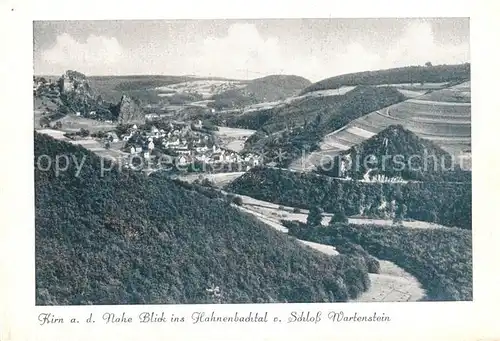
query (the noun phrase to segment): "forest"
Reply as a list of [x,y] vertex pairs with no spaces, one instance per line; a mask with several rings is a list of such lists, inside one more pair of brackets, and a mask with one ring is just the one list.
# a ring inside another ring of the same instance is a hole
[[413,275],[419,280],[426,291],[426,300],[441,301],[459,301],[472,300],[472,236],[471,231],[453,228],[427,229],[410,229],[399,226],[389,227],[376,226],[372,225],[360,226],[345,224],[334,224],[327,226],[309,226],[299,223],[289,225],[289,234],[305,240],[331,245],[343,245],[347,243],[359,244],[361,248],[377,258],[393,262]]
[[326,212],[333,212],[339,204],[348,216],[361,215],[368,217],[375,217],[388,218],[389,203],[393,201],[400,205],[405,205],[407,209],[405,218],[437,223],[445,226],[472,229],[472,187],[470,183],[422,182],[394,183],[376,183],[353,181],[346,181],[322,175],[307,173],[302,173],[278,169],[260,167],[253,169],[226,186],[228,191],[283,205],[308,209],[312,206],[319,206]]
[[[231,206],[230,202],[209,189],[202,190],[195,185],[184,185],[161,176],[148,177],[136,172],[119,172],[116,167],[101,175],[101,162],[107,163],[82,147],[71,145],[35,132],[35,227],[36,305],[235,303],[306,302],[340,302],[356,297],[369,287],[368,266],[362,257],[343,255],[333,257],[322,254],[299,243],[293,238],[272,229],[248,215]],[[73,161],[66,171],[57,174],[53,168],[39,167],[43,154],[54,160],[58,156],[65,155],[84,163],[77,177]],[[214,297],[207,289],[215,286],[220,287],[221,297]]]

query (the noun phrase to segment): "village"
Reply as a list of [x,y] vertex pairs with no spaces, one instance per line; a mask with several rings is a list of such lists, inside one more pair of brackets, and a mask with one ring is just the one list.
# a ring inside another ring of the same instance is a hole
[[114,150],[121,152],[119,158],[113,157],[115,162],[120,162],[123,168],[140,168],[149,172],[168,169],[172,171],[205,172],[211,173],[245,171],[260,164],[261,160],[258,155],[251,153],[239,153],[220,146],[220,139],[210,131],[205,129],[201,121],[192,122],[166,121],[155,121],[141,125],[133,124],[117,126],[114,130],[90,134],[79,132],[75,134],[64,134],[77,144],[88,145],[88,143],[80,143],[82,138],[86,140],[93,140],[97,142],[106,150],[110,152]]

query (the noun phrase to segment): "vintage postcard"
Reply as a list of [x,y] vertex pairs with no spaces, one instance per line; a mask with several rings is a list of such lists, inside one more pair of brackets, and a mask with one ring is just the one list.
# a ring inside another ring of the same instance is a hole
[[43,339],[167,338],[206,339],[274,339],[385,337],[403,338],[402,331],[415,329],[407,338],[426,338],[475,340],[489,336],[479,305],[485,296],[476,290],[479,256],[473,256],[481,223],[473,218],[473,173],[482,163],[472,138],[472,113],[478,89],[470,71],[479,66],[471,55],[473,18],[466,13],[454,16],[318,17],[108,18],[31,18],[32,44],[32,68],[31,111],[16,113],[27,117],[31,151],[28,190],[31,248],[27,298],[33,304],[24,320],[29,328],[21,332],[10,318],[5,320],[1,336],[7,340],[29,339],[38,335]]

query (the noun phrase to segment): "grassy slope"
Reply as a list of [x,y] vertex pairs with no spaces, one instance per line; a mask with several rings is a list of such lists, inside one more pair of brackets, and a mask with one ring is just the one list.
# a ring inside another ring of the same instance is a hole
[[36,245],[36,302],[41,305],[104,304],[207,303],[214,302],[205,289],[211,285],[218,285],[222,291],[222,303],[262,302],[306,302],[343,301],[356,296],[367,288],[369,283],[365,264],[361,259],[344,256],[328,257],[303,247],[288,237],[267,227],[216,198],[212,199],[161,177],[146,177],[136,173],[108,172],[105,177],[100,177],[99,170],[101,160],[83,148],[56,141],[44,135],[35,134],[35,157],[42,155],[71,155],[81,161],[85,157],[84,167],[79,177],[74,176],[74,165],[57,177],[52,170],[45,172],[35,169]]

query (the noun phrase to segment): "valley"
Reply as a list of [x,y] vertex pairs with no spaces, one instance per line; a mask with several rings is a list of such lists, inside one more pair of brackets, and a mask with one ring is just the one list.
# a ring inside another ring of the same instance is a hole
[[[472,271],[471,96],[469,64],[400,68],[337,76],[314,83],[295,75],[272,75],[249,80],[186,76],[86,76],[71,69],[61,76],[34,76],[35,181],[37,264],[37,305],[196,303],[359,302],[400,302],[434,300],[472,300]],[[404,167],[411,167],[410,157],[428,152],[444,160],[459,158],[467,167],[444,170],[398,170],[393,162],[380,171],[365,165],[345,166],[356,157],[402,155]],[[60,153],[88,159],[80,177],[58,176],[36,168],[36,159],[43,155],[54,157]],[[206,289],[218,285],[224,293],[222,298],[208,295]],[[117,257],[124,260],[119,265],[108,261]],[[73,269],[66,274],[54,269]]]

